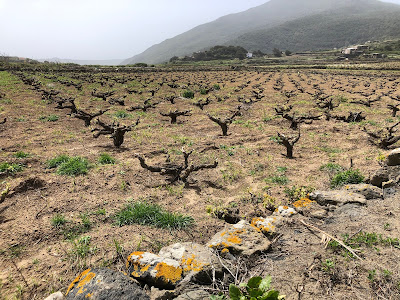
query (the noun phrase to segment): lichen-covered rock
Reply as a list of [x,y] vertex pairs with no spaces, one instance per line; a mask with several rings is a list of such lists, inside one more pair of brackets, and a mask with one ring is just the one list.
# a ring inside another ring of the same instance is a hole
[[275,214],[285,217],[289,217],[294,215],[298,213],[297,212],[293,207],[285,206],[279,206],[275,212]]
[[383,183],[392,180],[396,180],[400,174],[400,166],[384,166],[373,173],[370,178],[369,181],[370,184],[381,188]]
[[294,208],[295,208],[297,212],[305,216],[310,217],[321,219],[327,217],[328,213],[326,209],[315,201],[312,200],[308,198],[303,198],[299,200],[298,200],[293,203],[292,204]]
[[132,279],[119,272],[108,269],[88,269],[77,276],[69,287],[66,293],[66,300],[85,300],[89,299],[96,300],[118,299],[121,300],[149,300],[149,298],[141,289],[138,285],[134,283]]
[[265,234],[266,235],[272,235],[277,233],[279,227],[280,228],[284,223],[284,218],[281,216],[270,216],[266,218],[261,217],[253,218],[251,224],[253,226],[258,230]]
[[341,206],[349,203],[366,204],[366,200],[365,196],[357,193],[351,192],[344,190],[335,190],[331,191],[318,191],[312,192],[309,196],[310,199],[315,201],[321,205],[332,205]]
[[184,273],[184,277],[189,276],[191,277],[191,281],[201,284],[208,284],[212,282],[213,274],[214,272],[218,279],[223,273],[223,267],[215,253],[208,247],[195,243],[190,242],[186,243],[178,243],[162,248],[159,253],[161,257],[173,259],[179,261]]
[[363,195],[367,200],[374,199],[382,198],[383,196],[382,189],[379,188],[370,184],[352,184],[344,186],[344,190],[351,192],[357,193]]
[[385,161],[385,164],[389,166],[395,166],[400,165],[400,148],[398,148],[393,150],[392,150],[387,157]]
[[223,230],[214,235],[212,239],[209,241],[208,246],[222,252],[220,253],[229,252],[235,254],[241,254],[246,256],[250,256],[262,252],[267,251],[270,247],[271,243],[269,241],[261,232],[244,220],[234,225],[229,225]]
[[174,299],[177,300],[210,300],[210,294],[204,290],[193,290],[195,291],[190,291],[180,295],[176,298]]
[[178,261],[170,258],[165,258],[155,254],[147,252],[134,252],[127,258],[126,266],[130,276],[140,281],[143,281],[158,288],[167,289],[173,289],[183,278],[183,269]]
[[57,292],[52,294],[45,298],[44,300],[65,300],[65,298],[61,291],[59,291]]

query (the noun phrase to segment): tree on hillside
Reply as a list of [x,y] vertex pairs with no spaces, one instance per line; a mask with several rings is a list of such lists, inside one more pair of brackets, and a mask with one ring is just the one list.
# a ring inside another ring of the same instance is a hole
[[274,48],[273,51],[273,55],[276,57],[282,57],[282,53],[278,48]]

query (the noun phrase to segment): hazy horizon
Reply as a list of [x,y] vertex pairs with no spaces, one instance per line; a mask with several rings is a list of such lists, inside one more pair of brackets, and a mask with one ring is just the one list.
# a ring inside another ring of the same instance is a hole
[[[228,14],[240,12],[267,2],[267,0],[232,0],[227,3],[208,0],[198,1],[177,0],[165,1],[158,0],[140,1],[118,0],[111,1],[101,0],[0,0],[0,54],[38,59],[54,58],[78,60],[97,60],[126,59],[142,52],[151,46],[173,37],[197,26],[214,20]],[[387,2],[400,4],[400,0],[388,0]]]

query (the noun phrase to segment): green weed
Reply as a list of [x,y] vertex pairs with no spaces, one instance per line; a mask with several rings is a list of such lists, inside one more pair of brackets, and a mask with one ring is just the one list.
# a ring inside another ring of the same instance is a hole
[[99,157],[98,162],[103,165],[110,164],[115,164],[116,160],[116,159],[111,156],[107,153],[101,153]]
[[56,214],[56,215],[52,217],[51,222],[52,226],[56,228],[60,228],[65,224],[67,223],[67,219],[61,214]]
[[334,175],[331,180],[330,185],[331,183],[331,188],[336,188],[342,186],[346,184],[356,184],[361,183],[363,182],[365,178],[358,169],[350,169],[348,170],[339,172]]
[[136,201],[128,204],[114,216],[115,221],[117,226],[131,225],[132,224],[148,225],[166,229],[184,229],[193,226],[195,220],[191,217],[165,211],[158,205],[148,203],[144,201]]

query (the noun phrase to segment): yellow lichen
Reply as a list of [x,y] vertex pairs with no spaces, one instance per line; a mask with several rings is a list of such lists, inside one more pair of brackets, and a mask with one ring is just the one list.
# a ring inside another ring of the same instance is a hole
[[159,262],[154,269],[157,273],[155,277],[157,278],[161,278],[168,283],[169,282],[175,283],[181,280],[182,276],[183,269],[180,267],[175,267],[167,264],[163,262]]
[[222,254],[227,253],[229,253],[229,249],[225,248],[221,250],[221,252]]
[[93,294],[89,293],[84,297],[87,298],[91,298],[93,296],[91,295]]
[[198,272],[202,270],[205,264],[200,262],[199,261],[195,259],[195,255],[193,253],[192,257],[187,258],[187,259],[183,257],[182,260],[181,264],[183,267],[183,269],[185,272],[190,271],[194,271]]
[[238,236],[233,233],[229,233],[229,237],[227,239],[228,242],[234,244],[240,244],[242,241],[242,239]]
[[128,256],[126,263],[126,268],[130,267],[129,266],[129,262],[131,261],[132,256],[139,256],[139,259],[143,257],[141,256],[145,253],[140,251],[136,251],[132,253]]
[[79,282],[81,279],[82,278],[88,274],[91,270],[92,269],[88,269],[84,271],[77,276],[69,286],[67,291],[66,294],[67,296],[71,289],[72,290],[74,288],[75,284]]
[[315,203],[315,201],[313,201],[308,198],[303,198],[299,200],[298,200],[293,203],[293,206],[296,208],[304,207],[308,207],[313,203]]

